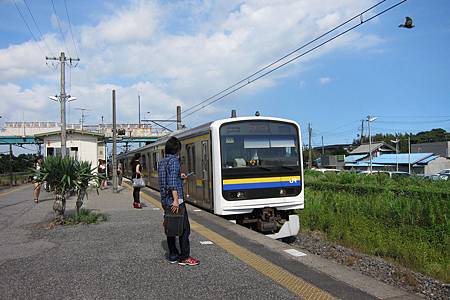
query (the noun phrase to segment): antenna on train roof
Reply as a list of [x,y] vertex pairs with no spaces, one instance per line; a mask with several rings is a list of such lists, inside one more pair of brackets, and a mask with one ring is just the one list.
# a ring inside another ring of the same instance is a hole
[[255,114],[255,116],[259,117],[260,116],[260,112],[258,111],[256,111]]
[[231,112],[231,118],[236,118],[236,111],[234,108]]

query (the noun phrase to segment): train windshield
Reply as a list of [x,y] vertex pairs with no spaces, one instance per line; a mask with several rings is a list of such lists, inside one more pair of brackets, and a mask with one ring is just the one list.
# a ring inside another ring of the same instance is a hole
[[245,170],[252,169],[262,171],[287,170],[298,171],[301,164],[299,152],[299,136],[297,127],[292,124],[283,122],[262,120],[260,121],[242,121],[223,125],[220,129],[220,133],[222,164],[222,170]]

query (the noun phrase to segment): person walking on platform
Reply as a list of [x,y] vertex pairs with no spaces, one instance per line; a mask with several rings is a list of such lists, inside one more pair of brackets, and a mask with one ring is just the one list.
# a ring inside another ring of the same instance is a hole
[[[41,183],[39,182],[35,182],[34,185],[34,193],[33,191],[34,197],[34,202],[37,203],[39,202],[39,198],[41,189]],[[40,157],[38,157],[35,162],[35,167],[37,171],[39,171],[43,162],[42,158]],[[35,181],[37,179],[36,176],[34,177]]]
[[183,184],[182,180],[186,178],[185,174],[181,174],[179,156],[181,145],[180,141],[176,137],[172,137],[166,142],[165,149],[166,157],[158,163],[159,182],[161,198],[161,203],[165,214],[183,214],[183,229],[182,233],[179,237],[180,252],[177,250],[175,236],[167,236],[167,240],[169,252],[169,262],[185,266],[184,265],[194,266],[200,264],[199,260],[195,259],[190,256],[190,245],[189,241],[190,227],[186,206],[183,199],[184,195],[183,190]]
[[[140,153],[136,153],[133,158],[131,165],[132,175],[132,179],[138,179],[142,177],[142,167],[140,161],[141,155]],[[133,207],[137,209],[142,209],[142,206],[140,202],[140,187],[133,187]]]
[[118,182],[118,186],[122,186],[123,174],[123,166],[122,162],[119,162],[118,165],[117,170]]

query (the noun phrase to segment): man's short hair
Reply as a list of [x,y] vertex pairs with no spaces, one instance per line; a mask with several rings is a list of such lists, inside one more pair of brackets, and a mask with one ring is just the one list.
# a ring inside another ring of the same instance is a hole
[[172,137],[166,142],[165,149],[165,153],[174,155],[178,153],[181,149],[181,143],[176,137]]

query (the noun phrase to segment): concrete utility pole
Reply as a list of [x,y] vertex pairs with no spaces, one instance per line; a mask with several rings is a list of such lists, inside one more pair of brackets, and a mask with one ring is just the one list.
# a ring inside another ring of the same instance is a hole
[[372,154],[371,143],[372,145],[371,136],[370,123],[376,120],[378,118],[376,117],[371,117],[370,115],[368,116],[367,117],[368,126],[369,144],[369,172],[371,175],[372,171]]
[[360,144],[363,144],[364,126],[364,120],[360,120],[362,121],[361,126],[361,131],[360,140]]
[[12,144],[9,144],[9,150],[10,154],[9,161],[9,171],[10,183],[10,187],[14,186],[13,185],[13,155]]
[[312,130],[311,125],[312,124],[308,123],[308,127],[309,141],[309,153],[308,168],[311,169],[312,167],[312,141]]
[[79,58],[74,59],[72,58],[66,58],[65,53],[62,51],[59,58],[55,57],[46,57],[46,60],[58,60],[60,63],[61,74],[60,85],[60,95],[59,99],[61,104],[60,110],[61,120],[61,156],[64,158],[66,155],[66,139],[67,141],[66,132],[66,115],[65,111],[66,107],[66,99],[67,97],[65,93],[65,65],[66,61],[72,62],[73,61],[79,61]]
[[180,130],[182,126],[181,125],[181,106],[177,106],[176,108],[177,112],[177,118],[176,116],[177,120],[176,118],[177,122],[176,120],[177,127],[177,130]]
[[411,145],[410,134],[408,137],[408,173],[411,174],[411,163],[410,159],[411,151]]
[[112,170],[113,192],[116,193],[118,192],[118,188],[117,167],[117,161],[116,157],[117,153],[117,147],[116,143],[117,139],[117,135],[116,112],[116,95],[115,90],[112,90],[112,138],[113,142],[112,149]]
[[83,131],[85,116],[86,118],[85,111],[90,111],[89,109],[83,108],[76,108],[76,109],[81,111],[81,117],[80,121],[81,125],[81,131]]
[[324,140],[322,135],[321,139],[322,143],[322,155],[324,155]]

